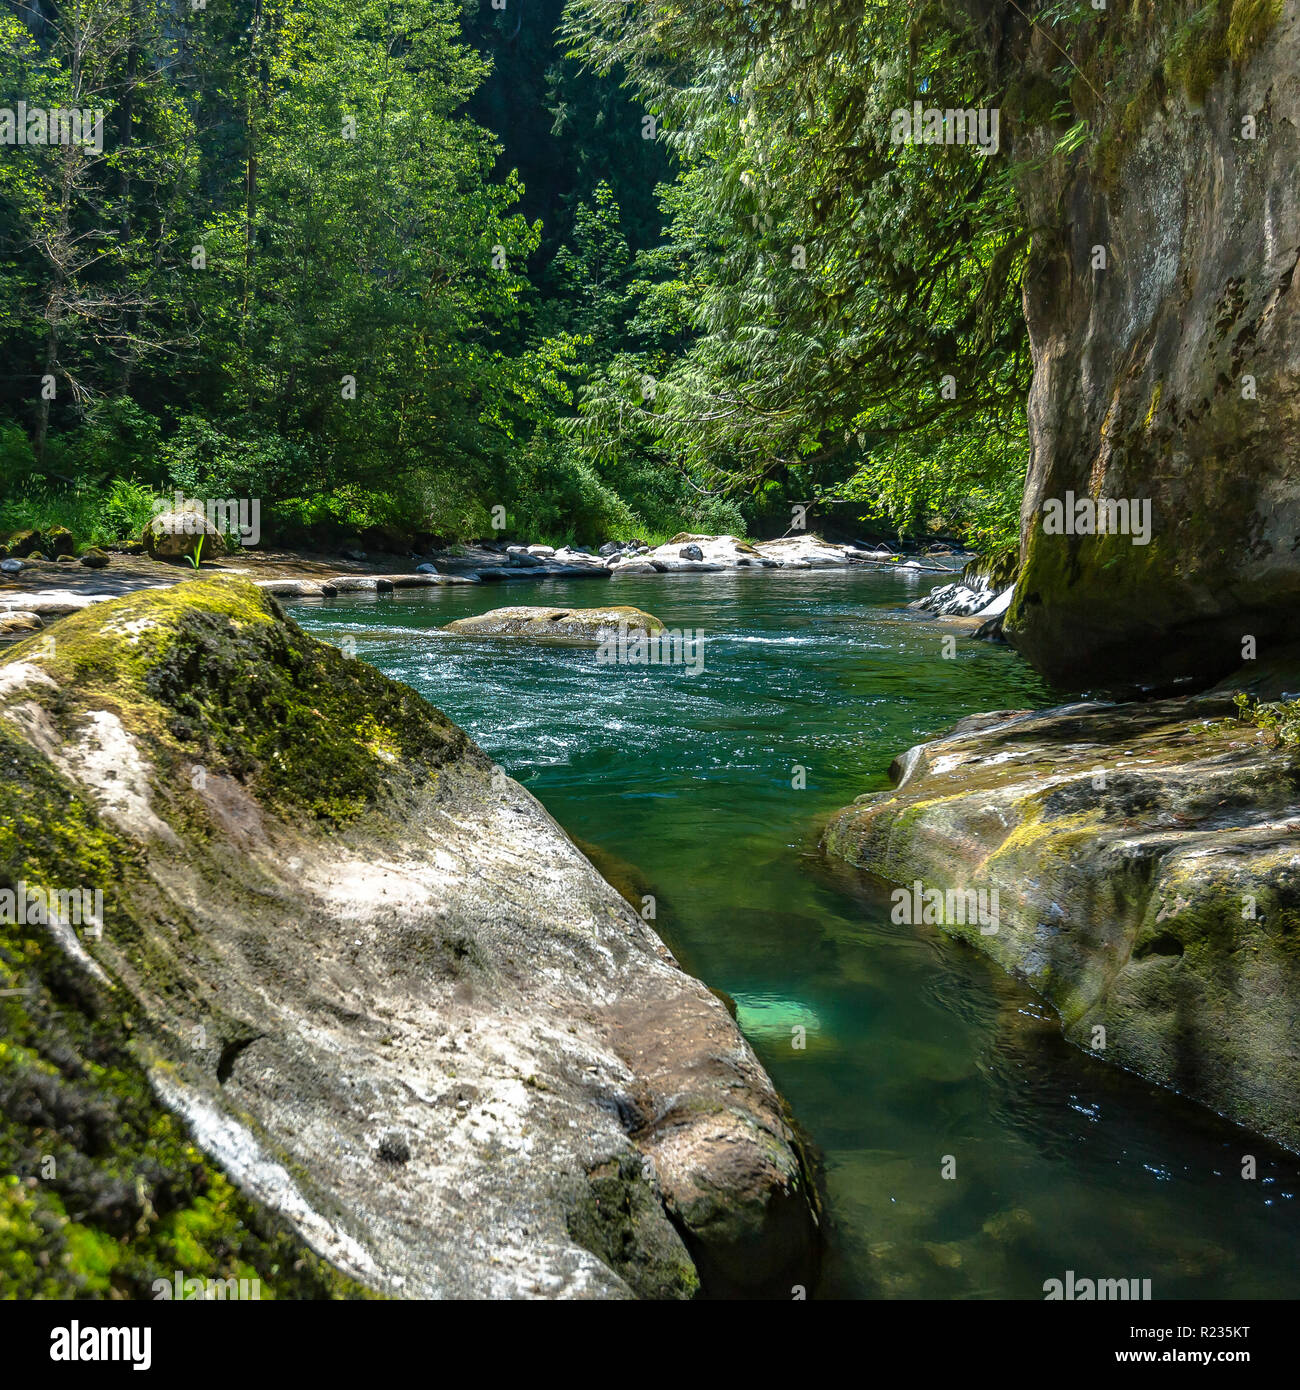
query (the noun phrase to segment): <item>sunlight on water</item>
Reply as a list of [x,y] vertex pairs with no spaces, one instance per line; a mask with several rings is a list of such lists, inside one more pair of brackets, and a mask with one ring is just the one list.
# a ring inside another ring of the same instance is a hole
[[[327,640],[355,639],[359,656],[411,685],[464,726],[508,772],[529,787],[624,891],[656,895],[659,931],[686,966],[734,998],[743,1027],[820,1153],[834,1237],[821,1292],[874,1297],[1042,1297],[1043,1282],[1072,1269],[1087,1277],[1152,1278],[1154,1297],[1300,1297],[1296,1160],[1203,1111],[1064,1045],[1052,1016],[1035,997],[975,953],[927,928],[891,924],[887,892],[820,860],[815,845],[828,815],[860,794],[884,788],[893,756],[973,711],[1042,706],[1054,698],[1011,651],[961,640],[955,660],[941,659],[941,629],[902,610],[927,584],[895,574],[810,573],[687,576],[426,590],[294,606],[294,617]],[[590,650],[453,639],[433,630],[454,618],[517,603],[640,605],[672,626],[706,633],[704,670],[599,666]],[[1259,1159],[1260,1182],[1240,1179],[1242,1153]],[[956,1159],[955,1179],[940,1176],[945,1154]],[[795,1027],[807,1028],[806,1049],[792,1047]]]

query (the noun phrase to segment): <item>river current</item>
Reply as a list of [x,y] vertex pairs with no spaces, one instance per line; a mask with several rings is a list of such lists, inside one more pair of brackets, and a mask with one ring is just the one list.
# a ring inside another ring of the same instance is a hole
[[[469,731],[497,763],[534,793],[620,889],[656,900],[656,928],[686,968],[735,999],[739,1021],[821,1157],[831,1235],[819,1296],[1041,1299],[1050,1278],[1150,1279],[1154,1298],[1300,1297],[1300,1161],[1196,1106],[1070,1048],[1038,997],[973,951],[932,928],[891,923],[888,890],[822,860],[816,845],[828,815],[860,794],[889,786],[885,770],[896,753],[977,710],[1042,707],[1061,700],[1009,649],[960,639],[946,658],[941,627],[902,608],[937,579],[886,572],[811,571],[668,576],[436,588],[291,605],[298,622],[412,686]],[[442,637],[441,624],[507,604],[634,605],[704,637],[702,667],[601,665],[589,648]],[[1257,1179],[1241,1178],[1245,1154],[1258,1161]]]

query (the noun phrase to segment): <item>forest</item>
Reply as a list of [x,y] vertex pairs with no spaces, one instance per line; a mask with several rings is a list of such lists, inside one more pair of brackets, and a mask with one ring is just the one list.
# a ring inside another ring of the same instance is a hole
[[[955,145],[897,141],[891,116],[920,92],[939,109],[1005,106],[957,8],[878,0],[615,6],[596,0],[213,0],[10,0],[0,11],[0,85],[32,111],[94,112],[102,121],[97,140],[8,143],[0,165],[0,532],[60,521],[88,545],[137,537],[158,494],[258,498],[271,543],[327,545],[368,531],[445,543],[490,536],[588,544],[688,530],[776,536],[789,527],[792,503],[811,505],[813,524],[912,536],[942,530],[989,554],[1014,550],[1028,447],[1024,415],[1030,362],[1020,296],[1029,233],[1015,199],[1016,164]],[[1059,90],[1035,93],[1037,116],[1068,130],[1070,63],[1062,58]],[[1063,31],[1090,22],[1086,4],[1048,15]]]

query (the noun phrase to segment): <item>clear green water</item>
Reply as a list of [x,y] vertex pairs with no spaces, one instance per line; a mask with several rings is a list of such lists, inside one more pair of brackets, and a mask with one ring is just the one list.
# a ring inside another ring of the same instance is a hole
[[[890,924],[887,895],[820,861],[815,845],[827,816],[860,793],[889,785],[885,772],[894,754],[972,711],[1049,705],[1054,697],[1011,651],[963,641],[954,660],[941,660],[939,631],[899,610],[923,585],[891,573],[676,576],[430,590],[295,606],[294,617],[327,640],[356,639],[358,655],[417,689],[467,729],[506,770],[532,790],[620,887],[657,897],[659,930],[686,967],[735,997],[744,1029],[822,1156],[833,1238],[820,1293],[859,1297],[1040,1297],[1048,1277],[1151,1278],[1154,1297],[1300,1297],[1300,1174],[1296,1160],[1194,1106],[1070,1049],[1036,998],[971,950],[928,929]],[[431,630],[453,618],[512,603],[598,604],[629,603],[706,634],[705,669],[599,667],[590,649],[445,639]],[[1239,1177],[1243,1153],[1258,1156],[1259,1180]],[[807,1026],[807,1050],[791,1049],[793,1024]],[[956,1180],[941,1178],[943,1155],[956,1157]],[[807,768],[805,790],[791,787],[794,766]]]

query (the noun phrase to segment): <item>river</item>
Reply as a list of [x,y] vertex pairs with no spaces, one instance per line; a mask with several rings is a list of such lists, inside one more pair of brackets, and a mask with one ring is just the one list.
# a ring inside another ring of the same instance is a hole
[[[940,628],[901,607],[935,581],[873,570],[671,576],[427,589],[291,605],[299,623],[412,686],[462,725],[507,772],[526,786],[624,891],[655,898],[657,929],[685,966],[736,1001],[739,1021],[822,1158],[830,1237],[820,1296],[1042,1299],[1045,1280],[1066,1277],[1151,1279],[1154,1298],[1300,1297],[1300,1167],[1295,1158],[1190,1103],[1069,1048],[1040,1000],[968,947],[927,928],[891,923],[887,890],[822,861],[816,843],[828,815],[860,794],[885,787],[893,755],[976,710],[1041,707],[1060,699],[1010,650],[961,638],[945,659]],[[598,665],[591,649],[443,637],[432,630],[450,620],[508,604],[632,604],[704,635],[703,668]],[[1242,1180],[1242,1155],[1257,1157],[1259,1178]]]

